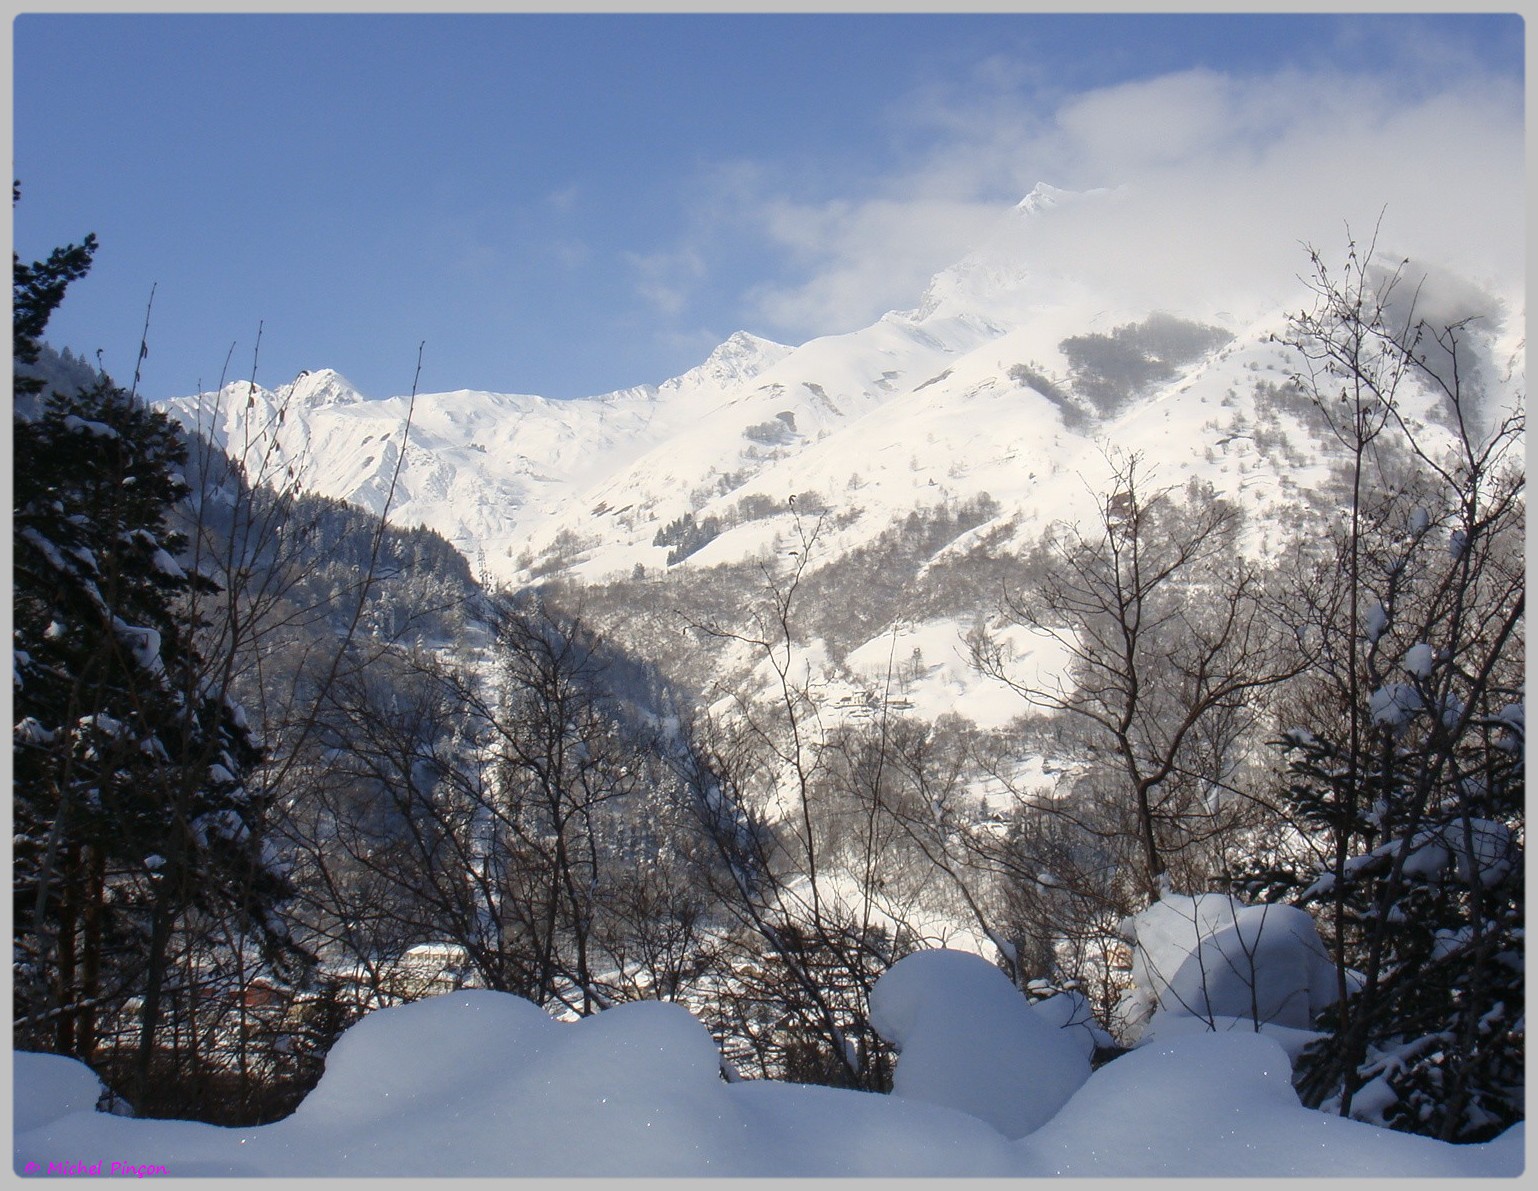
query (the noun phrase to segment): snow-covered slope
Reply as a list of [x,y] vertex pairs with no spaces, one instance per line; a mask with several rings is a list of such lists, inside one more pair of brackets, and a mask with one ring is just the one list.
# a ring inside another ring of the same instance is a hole
[[[216,393],[167,400],[164,407],[246,455],[253,474],[294,471],[309,488],[439,531],[493,578],[516,582],[560,571],[586,581],[666,568],[671,549],[658,532],[688,514],[716,535],[673,565],[693,567],[765,555],[781,546],[796,507],[828,511],[836,528],[822,539],[823,562],[860,545],[915,507],[990,495],[1023,539],[1054,519],[1088,515],[1109,469],[1107,449],[1143,452],[1159,484],[1178,485],[1195,476],[1244,501],[1262,528],[1323,478],[1327,455],[1302,402],[1277,395],[1296,365],[1272,338],[1309,296],[1300,282],[1285,306],[1247,307],[1239,294],[1214,294],[1210,309],[1163,312],[1228,335],[1219,347],[1184,362],[1174,377],[1137,389],[1120,405],[1095,404],[1076,391],[1065,343],[1143,321],[1156,312],[1120,305],[1059,270],[1037,268],[1024,246],[1045,221],[1119,200],[1114,190],[1075,194],[1041,186],[1002,218],[986,244],[936,277],[913,310],[889,313],[867,328],[788,347],[738,332],[698,367],[671,381],[578,400],[466,391],[366,399],[333,371],[317,371],[271,391],[239,381]],[[1485,376],[1498,385],[1521,385],[1522,311],[1511,307],[1480,326]]]
[[529,525],[563,512],[574,496],[631,463],[637,454],[709,412],[733,386],[742,384],[790,349],[740,332],[724,342],[701,366],[660,386],[643,386],[578,401],[554,401],[533,395],[461,391],[370,399],[332,369],[303,373],[291,383],[270,390],[248,381],[231,382],[219,391],[160,403],[176,417],[244,461],[251,478],[284,484],[290,475],[304,488],[379,512],[387,508],[395,524],[429,526],[456,544],[473,563],[481,557],[494,575],[512,575],[511,544],[525,542]]

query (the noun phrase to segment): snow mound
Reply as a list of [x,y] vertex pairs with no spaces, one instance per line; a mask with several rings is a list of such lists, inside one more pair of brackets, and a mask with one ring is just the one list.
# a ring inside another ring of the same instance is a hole
[[1063,1031],[1080,1049],[1086,1059],[1092,1059],[1097,1048],[1115,1049],[1115,1039],[1095,1022],[1088,999],[1080,992],[1059,992],[1044,1000],[1033,1003],[1030,1007],[1033,1013],[1053,1027]]
[[[630,1002],[575,1023],[554,1022],[535,1006],[503,992],[462,991],[375,1012],[347,1031],[332,1050],[319,1085],[291,1117],[263,1127],[225,1128],[188,1121],[132,1119],[93,1110],[100,1085],[84,1064],[54,1055],[16,1055],[13,1165],[17,1173],[45,1174],[48,1163],[149,1170],[174,1176],[350,1177],[1038,1177],[1054,1175],[1315,1176],[1514,1176],[1523,1170],[1522,1126],[1485,1145],[1457,1146],[1303,1109],[1290,1088],[1287,1053],[1271,1038],[1239,1032],[1163,1037],[1088,1074],[1081,1029],[1055,1026],[1074,1017],[1061,996],[1034,1010],[985,960],[953,951],[907,957],[876,985],[882,1029],[903,1042],[895,1095],[763,1081],[726,1083],[707,1029],[678,1003]],[[1025,1137],[1017,1099],[1047,1121]]]
[[[312,1151],[322,1151],[328,1137],[351,1140],[343,1148],[368,1157],[356,1174],[439,1174],[444,1148],[460,1156],[458,1173],[552,1175],[570,1172],[615,1176],[642,1170],[673,1175],[709,1175],[724,1158],[744,1126],[719,1077],[719,1058],[708,1030],[676,1003],[633,1002],[572,1024],[557,1023],[531,1002],[502,993],[465,990],[374,1013],[348,1031],[333,1049],[321,1081],[292,1117],[273,1128]],[[423,1133],[439,1139],[435,1154],[423,1152]]]
[[1216,1018],[1236,1018],[1259,1024],[1307,1031],[1317,1014],[1336,999],[1334,970],[1310,916],[1298,907],[1275,905],[1248,906],[1224,894],[1168,895],[1122,924],[1123,936],[1135,945],[1133,964],[1134,989],[1122,1007],[1127,1024],[1134,1029],[1150,1020],[1156,1012],[1196,1017],[1212,1024]]
[[1174,1177],[1232,1176],[1443,1177],[1516,1173],[1522,1168],[1522,1126],[1485,1145],[1457,1146],[1303,1108],[1290,1085],[1291,1067],[1285,1051],[1274,1039],[1253,1033],[1197,1033],[1141,1047],[1102,1067],[1055,1119],[1020,1143],[1029,1163],[1061,1175],[1101,1177],[1153,1176]]
[[939,949],[907,955],[882,976],[871,992],[871,1023],[899,1052],[892,1095],[960,1110],[984,1120],[1007,1137],[1020,1138],[1050,1120],[1090,1076],[1089,1058],[1075,1029],[1063,1029],[1037,1013],[1001,971],[972,953]]
[[76,1060],[59,1055],[19,1052],[14,1055],[14,1078],[16,1089],[26,1088],[26,1094],[15,1096],[13,1110],[14,1129],[17,1135],[77,1112],[93,1112],[106,1089],[91,1069]]
[[345,1032],[328,1053],[323,1078],[289,1119],[308,1125],[330,1128],[357,1125],[437,1105],[451,1111],[460,1108],[465,1093],[501,1079],[508,1072],[526,1069],[559,1041],[560,1025],[530,1001],[496,992],[467,990],[369,1014]]
[[[88,1163],[106,1157],[135,1165],[159,1164],[171,1175],[616,1177],[767,1176],[1010,1174],[1017,1169],[1007,1140],[978,1120],[869,1093],[766,1082],[728,1084],[722,1080],[716,1045],[704,1026],[676,1002],[631,1002],[574,1023],[556,1022],[531,1003],[501,992],[462,991],[375,1012],[347,1031],[333,1048],[320,1083],[292,1116],[274,1124],[240,1130],[181,1121],[129,1121],[93,1111],[96,1078],[77,1060],[41,1055],[17,1067],[17,1102],[49,1106],[19,1122],[15,1146],[16,1169],[66,1153]],[[91,1095],[66,1100],[48,1091],[70,1080]]]

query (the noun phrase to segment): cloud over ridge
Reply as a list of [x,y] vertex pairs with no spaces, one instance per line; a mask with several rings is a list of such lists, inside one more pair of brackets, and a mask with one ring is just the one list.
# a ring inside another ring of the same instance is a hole
[[1522,284],[1524,141],[1521,88],[1508,79],[1463,75],[1441,81],[1290,68],[1267,74],[1233,74],[1199,68],[1041,100],[1016,92],[973,96],[930,108],[925,118],[940,134],[900,171],[872,180],[859,198],[797,199],[778,192],[737,193],[729,221],[757,237],[787,265],[778,278],[753,285],[741,295],[747,322],[785,338],[854,329],[889,309],[911,305],[929,277],[999,225],[1000,212],[1040,181],[1071,189],[1115,188],[1118,201],[1063,209],[1022,234],[1017,248],[1044,272],[1062,272],[1135,305],[1198,305],[1221,291],[1224,302],[1273,300],[1287,291],[1304,264],[1300,244],[1342,249],[1348,234],[1431,265],[1449,266],[1498,292]]

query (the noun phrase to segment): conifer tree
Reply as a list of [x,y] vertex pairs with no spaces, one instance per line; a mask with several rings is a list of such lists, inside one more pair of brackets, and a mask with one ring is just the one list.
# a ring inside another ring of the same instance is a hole
[[[14,392],[18,395],[39,393],[43,386],[41,381],[23,373],[22,366],[37,364],[41,349],[41,337],[51,316],[62,301],[69,284],[87,274],[97,246],[96,236],[91,232],[77,245],[68,245],[54,250],[46,261],[25,264],[13,252],[13,336]],[[13,202],[19,198],[19,184],[13,184]]]
[[[186,541],[172,529],[173,512],[189,492],[180,472],[186,448],[171,423],[104,378],[87,391],[51,394],[37,414],[14,413],[17,471],[14,486],[15,810],[14,879],[17,1044],[93,1058],[105,1021],[137,998],[135,1083],[142,1092],[162,1027],[174,941],[196,947],[200,928],[215,916],[234,917],[274,963],[295,960],[273,910],[285,885],[264,859],[265,799],[248,791],[246,779],[262,752],[239,707],[211,687],[187,609],[189,597],[213,584],[178,561]],[[46,262],[15,266],[15,355],[18,366],[38,357],[40,336],[70,281],[84,275],[95,241],[89,236],[83,245],[55,251]]]

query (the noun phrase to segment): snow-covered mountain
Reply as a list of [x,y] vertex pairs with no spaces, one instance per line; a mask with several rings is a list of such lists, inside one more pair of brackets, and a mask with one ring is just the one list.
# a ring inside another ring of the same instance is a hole
[[[1042,186],[1002,216],[992,237],[966,258],[936,276],[913,310],[888,313],[866,328],[789,347],[738,331],[697,367],[672,380],[578,400],[471,391],[365,398],[335,372],[318,370],[272,390],[238,381],[215,393],[166,400],[163,407],[246,459],[252,475],[297,473],[306,487],[439,531],[491,577],[515,583],[561,571],[584,581],[665,569],[753,558],[782,548],[796,511],[827,510],[833,528],[822,540],[824,561],[860,545],[918,506],[990,495],[1023,540],[1052,520],[1090,513],[1108,468],[1107,448],[1144,453],[1161,485],[1199,477],[1243,501],[1262,525],[1321,481],[1327,463],[1322,441],[1308,430],[1305,403],[1284,391],[1297,362],[1273,338],[1309,296],[1300,282],[1284,304],[1247,308],[1236,294],[1214,294],[1210,310],[1129,308],[1062,272],[1035,267],[1021,236],[1068,212],[1119,201],[1115,190],[1076,194]],[[1522,384],[1523,310],[1509,304],[1488,309],[1474,336],[1484,376],[1499,388]],[[1123,375],[1114,332],[1136,325],[1148,333],[1138,343],[1173,366],[1162,376]],[[696,527],[684,551],[667,528],[688,516]]]
[[291,467],[305,488],[379,512],[389,507],[391,521],[403,525],[423,524],[445,535],[474,562],[482,551],[494,575],[511,576],[507,546],[526,540],[529,526],[560,511],[573,498],[715,403],[719,393],[741,382],[790,349],[740,332],[725,342],[699,367],[660,386],[644,386],[584,400],[554,401],[531,395],[462,391],[367,399],[342,376],[328,369],[304,373],[291,383],[270,390],[246,381],[234,381],[218,391],[161,403],[171,413],[244,461],[253,479],[285,477]]

